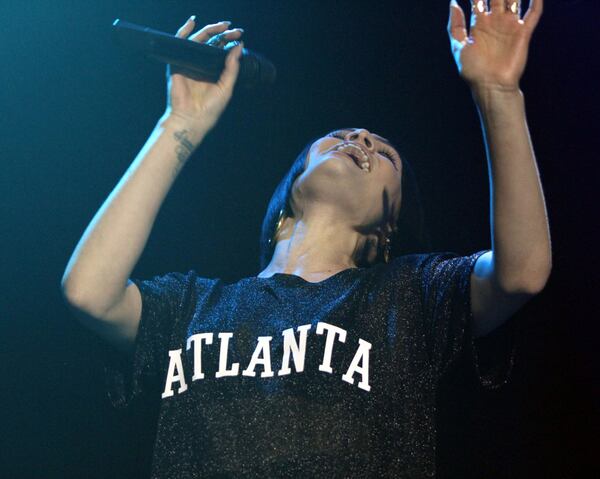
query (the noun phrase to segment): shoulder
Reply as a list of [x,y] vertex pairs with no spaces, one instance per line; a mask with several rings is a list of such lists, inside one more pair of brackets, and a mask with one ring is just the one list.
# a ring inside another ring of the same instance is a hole
[[389,264],[385,265],[382,269],[388,277],[404,279],[422,288],[427,288],[433,285],[451,284],[457,281],[468,282],[477,261],[487,250],[483,250],[472,254],[464,255],[449,251],[437,252],[431,252],[398,256],[392,259]]
[[454,260],[461,257],[460,255],[454,252],[445,251],[447,252],[433,252],[417,253],[398,256],[392,259],[386,268],[391,272],[414,273],[422,273],[434,271],[438,267],[444,263],[445,261]]
[[170,272],[156,275],[146,279],[135,278],[131,280],[137,287],[144,299],[169,297],[175,300],[184,301],[186,296],[197,295],[212,289],[222,281],[216,278],[201,277],[195,269],[191,269],[186,272]]

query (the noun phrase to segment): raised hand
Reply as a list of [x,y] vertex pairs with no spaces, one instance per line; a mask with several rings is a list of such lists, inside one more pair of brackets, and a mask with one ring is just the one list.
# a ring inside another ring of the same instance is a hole
[[542,14],[543,0],[530,0],[530,5],[522,20],[520,16],[520,0],[489,0],[490,7],[488,11],[488,0],[471,0],[472,12],[469,32],[467,33],[464,11],[454,0],[450,4],[450,13],[448,27],[451,49],[461,77],[473,88],[484,88],[505,91],[515,91],[519,89],[519,82],[526,65],[529,43],[534,30]]
[[[240,43],[229,51],[226,60],[224,69],[218,81],[214,83],[198,80],[171,65],[167,65],[167,107],[164,115],[175,115],[186,121],[188,126],[195,130],[208,131],[213,127],[224,110],[232,95],[233,89],[239,73],[239,59],[244,43]],[[238,28],[229,30],[230,22],[223,22],[207,25],[194,34],[188,37],[194,28],[195,24],[195,16],[191,16],[179,29],[176,36],[197,42],[206,43],[222,48],[227,42],[240,40],[244,29]]]

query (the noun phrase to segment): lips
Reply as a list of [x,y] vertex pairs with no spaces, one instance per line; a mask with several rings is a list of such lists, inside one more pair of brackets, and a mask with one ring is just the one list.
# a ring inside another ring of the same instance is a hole
[[366,172],[371,172],[371,163],[369,155],[358,145],[354,143],[344,142],[336,147],[334,150],[343,153],[351,158],[359,168]]

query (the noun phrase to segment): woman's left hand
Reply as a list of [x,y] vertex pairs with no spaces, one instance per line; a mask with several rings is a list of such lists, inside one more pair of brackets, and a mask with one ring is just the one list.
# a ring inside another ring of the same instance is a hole
[[[543,0],[530,0],[530,5],[523,19],[520,18],[520,0],[468,0],[472,3],[470,31],[467,35],[464,11],[453,0],[450,5],[450,16],[448,24],[448,32],[450,39],[451,49],[461,77],[473,88],[486,88],[505,91],[518,90],[520,79],[526,64],[530,39],[542,13]],[[491,8],[489,12],[487,6],[489,1]]]

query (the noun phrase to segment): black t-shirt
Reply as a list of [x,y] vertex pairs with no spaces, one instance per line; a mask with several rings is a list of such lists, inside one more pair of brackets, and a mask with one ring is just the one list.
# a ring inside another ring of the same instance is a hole
[[127,406],[139,395],[151,395],[161,399],[152,464],[152,478],[243,477],[435,477],[435,398],[439,381],[471,340],[470,273],[481,252],[466,257],[443,253],[400,256],[387,264],[344,270],[316,284],[294,275],[278,273],[268,278],[248,277],[228,285],[219,279],[200,278],[195,271],[168,274],[148,280],[133,279],[142,294],[142,316],[132,359],[109,366],[110,397],[114,405]]

